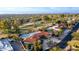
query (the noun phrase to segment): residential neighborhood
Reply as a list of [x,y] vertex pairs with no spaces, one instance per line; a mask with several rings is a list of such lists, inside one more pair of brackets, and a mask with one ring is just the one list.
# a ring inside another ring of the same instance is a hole
[[11,15],[13,14],[7,15],[8,14],[4,15],[0,15],[0,51],[79,51],[79,15],[77,14],[18,14],[14,15],[16,14]]

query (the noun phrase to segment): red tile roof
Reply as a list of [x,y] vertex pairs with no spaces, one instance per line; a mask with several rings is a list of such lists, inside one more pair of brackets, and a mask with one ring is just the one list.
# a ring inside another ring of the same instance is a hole
[[23,40],[25,41],[23,42],[27,42],[32,43],[36,41],[37,40],[39,40],[35,37],[31,37]]
[[40,31],[40,32],[36,34],[29,38],[25,39],[24,38],[24,42],[28,42],[32,43],[39,39],[41,37],[39,36],[45,35],[43,36],[48,36],[49,33],[48,32]]

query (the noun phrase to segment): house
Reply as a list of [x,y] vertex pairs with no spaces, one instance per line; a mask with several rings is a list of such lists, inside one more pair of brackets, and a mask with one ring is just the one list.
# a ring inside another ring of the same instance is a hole
[[37,33],[29,37],[24,39],[23,41],[25,42],[29,42],[32,43],[39,39],[41,36],[48,36],[50,34],[48,32],[40,31],[37,32]]

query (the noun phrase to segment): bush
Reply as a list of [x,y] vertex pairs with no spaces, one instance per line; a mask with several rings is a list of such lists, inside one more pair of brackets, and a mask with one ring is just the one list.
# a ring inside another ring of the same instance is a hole
[[74,32],[72,35],[73,39],[75,40],[79,40],[79,33],[78,32]]

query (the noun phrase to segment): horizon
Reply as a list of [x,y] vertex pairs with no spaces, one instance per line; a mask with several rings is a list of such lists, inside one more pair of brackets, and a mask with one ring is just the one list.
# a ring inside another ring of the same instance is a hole
[[79,7],[0,7],[0,14],[79,14]]

